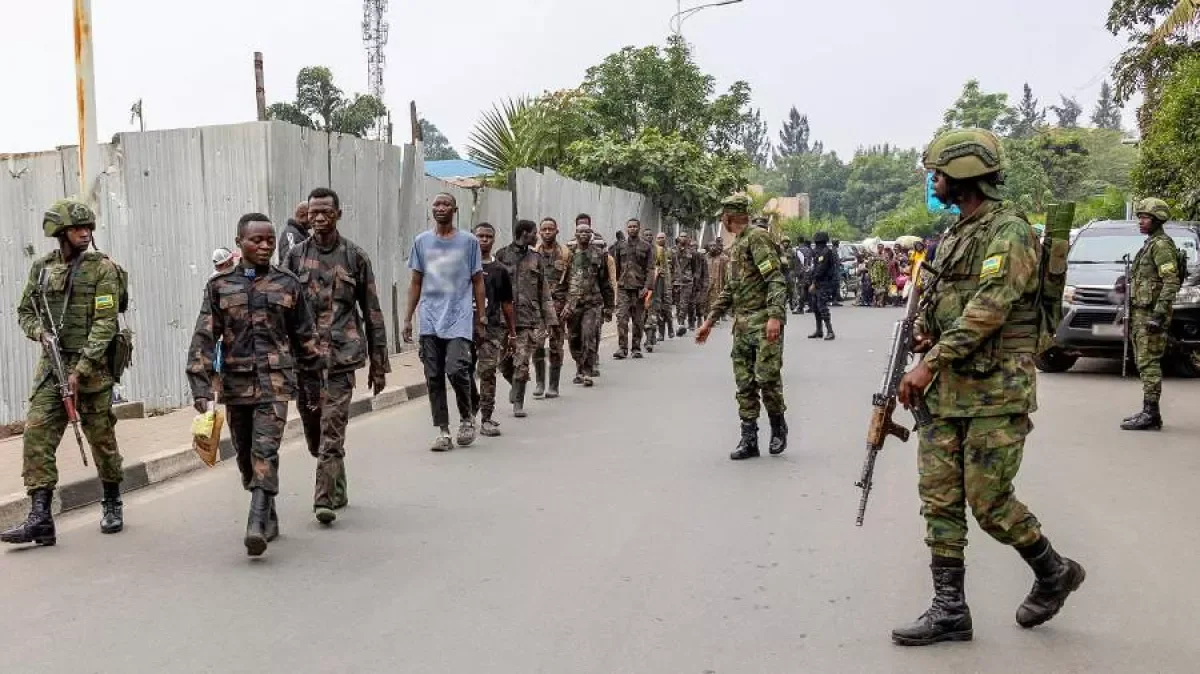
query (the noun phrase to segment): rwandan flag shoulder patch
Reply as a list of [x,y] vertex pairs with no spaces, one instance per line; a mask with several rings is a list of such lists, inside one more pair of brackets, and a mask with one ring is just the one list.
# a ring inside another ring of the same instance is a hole
[[1164,264],[1159,267],[1159,271],[1160,275],[1170,275],[1176,273],[1177,269],[1175,262],[1169,262]]
[[758,263],[757,267],[761,274],[765,275],[771,272],[774,267],[774,264],[772,260],[768,259]]
[[980,278],[985,279],[1000,275],[1003,267],[1004,255],[994,255],[984,260],[981,267]]
[[112,295],[101,295],[95,297],[95,310],[105,310],[112,309],[115,305],[114,299]]

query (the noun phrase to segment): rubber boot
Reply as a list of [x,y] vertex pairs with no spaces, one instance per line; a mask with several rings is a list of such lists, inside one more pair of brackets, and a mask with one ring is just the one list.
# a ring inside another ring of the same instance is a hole
[[260,556],[266,551],[268,542],[266,534],[270,505],[270,497],[264,490],[255,488],[252,492],[244,543],[248,556]]
[[824,337],[823,320],[818,316],[816,319],[816,331],[808,336],[809,339],[819,339]]
[[562,366],[551,365],[549,368],[549,384],[546,392],[545,397],[550,399],[559,397],[559,388]]
[[827,317],[824,321],[826,328],[826,334],[824,338],[825,341],[831,341],[835,339],[835,334],[831,324],[831,320]]
[[535,372],[535,386],[532,394],[535,399],[540,399],[545,395],[546,385],[546,363],[545,358],[540,358],[534,357],[533,364]]
[[759,457],[760,453],[758,443],[758,425],[756,420],[747,420],[743,419],[741,423],[741,437],[737,446],[730,456],[731,460],[737,461],[752,458]]
[[100,527],[102,534],[112,534],[123,530],[123,504],[120,498],[120,484],[115,482],[102,482],[103,494],[101,502],[102,512]]
[[973,639],[973,627],[969,608],[966,603],[964,586],[965,568],[939,565],[940,559],[935,557],[931,569],[934,586],[934,596],[930,608],[915,621],[892,631],[892,639],[896,644],[908,646],[923,646],[945,641],[969,641]]
[[34,543],[40,546],[53,546],[56,542],[56,535],[55,526],[51,512],[51,506],[53,493],[53,489],[35,489],[30,493],[31,503],[30,511],[24,523],[0,533],[0,541],[12,544],[25,544]]
[[1126,420],[1121,426],[1122,430],[1142,431],[1147,430],[1161,430],[1163,425],[1158,402],[1156,401],[1145,400],[1143,410],[1138,414]]
[[769,453],[772,455],[778,455],[786,450],[788,442],[788,426],[783,415],[773,416],[770,417],[771,436],[769,446]]
[[525,391],[527,382],[523,381],[515,381],[512,386],[510,393],[510,401],[513,405],[513,415],[517,418],[523,418],[528,415],[524,410]]
[[266,541],[271,542],[278,538],[279,534],[279,522],[276,507],[275,496],[270,497],[269,516],[266,529]]
[[[1031,591],[1016,611],[1015,621],[1024,628],[1032,628],[1047,622],[1060,611],[1069,595],[1081,586],[1085,579],[1086,573],[1082,566],[1074,561],[1060,556],[1053,548],[1048,539],[1044,538],[1032,546],[1035,550],[1019,550],[1035,574],[1035,582]],[[1027,557],[1032,551],[1038,554]],[[1041,547],[1040,552],[1035,549]]]

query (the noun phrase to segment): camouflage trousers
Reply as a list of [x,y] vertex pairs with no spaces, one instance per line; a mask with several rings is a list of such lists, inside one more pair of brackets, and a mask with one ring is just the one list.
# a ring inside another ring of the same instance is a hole
[[[566,338],[566,329],[561,324],[547,328],[542,339],[533,354],[533,358],[539,361],[546,360],[548,350],[550,367],[561,367],[564,361],[564,345]],[[556,310],[561,314],[561,307],[556,306]]]
[[[67,426],[66,412],[57,389],[48,377],[34,392],[30,400],[23,438],[23,478],[26,491],[44,488],[54,489],[59,481],[55,455]],[[97,392],[79,393],[77,405],[83,433],[86,437],[100,481],[120,483],[123,479],[122,461],[115,434],[116,418],[111,409],[112,388],[104,388]]]
[[479,382],[477,392],[478,397],[474,405],[484,419],[488,418],[494,413],[496,397],[497,371],[503,358],[507,340],[507,329],[502,326],[489,326],[475,341],[475,367]]
[[1134,309],[1130,326],[1136,362],[1143,387],[1143,394],[1146,401],[1158,402],[1161,397],[1163,375],[1162,362],[1167,343],[1166,333],[1151,334],[1145,324],[1154,316],[1150,311]]
[[532,355],[544,338],[545,329],[539,328],[518,328],[516,330],[516,338],[512,349],[506,352],[500,363],[500,372],[508,382],[519,381],[526,382],[530,380],[530,364]]
[[733,346],[731,356],[735,376],[736,394],[740,418],[744,420],[756,420],[760,414],[760,400],[770,416],[782,415],[786,410],[781,372],[783,361],[783,351],[784,335],[782,329],[779,339],[773,344],[768,342],[765,335],[765,326],[753,327],[746,325],[746,318],[735,318],[733,333]]
[[572,357],[579,371],[584,373],[589,372],[598,363],[599,337],[599,327],[602,322],[602,305],[578,308],[569,321],[569,344]]
[[287,402],[272,402],[267,403],[240,405],[225,405],[229,430],[236,453],[236,462],[241,475],[243,487],[248,490],[261,489],[271,495],[277,495],[279,487],[278,469],[279,463],[278,451],[286,423],[288,406]]
[[342,508],[348,504],[347,476],[344,463],[346,430],[349,418],[349,410],[356,384],[354,371],[328,373],[325,384],[326,394],[324,404],[315,412],[306,411],[306,400],[302,386],[298,405],[309,452],[317,460],[313,507]]
[[641,289],[628,289],[620,288],[616,299],[617,307],[616,313],[619,349],[628,350],[630,346],[630,332],[632,323],[632,350],[637,351],[641,350],[643,339],[643,329],[645,324],[646,304],[641,298]]
[[675,296],[676,318],[677,325],[681,327],[690,325],[694,328],[694,320],[693,311],[695,296],[693,283],[685,283],[675,287]]
[[1013,482],[1021,464],[1025,440],[1033,425],[1027,413],[1008,416],[965,418],[935,418],[933,423],[919,430],[918,450],[919,490],[927,532],[926,541],[933,555],[961,559],[965,557],[968,530],[966,511],[968,505],[981,528],[999,542],[1011,546],[1025,546],[1036,542],[1041,537],[1039,520],[1015,497]]

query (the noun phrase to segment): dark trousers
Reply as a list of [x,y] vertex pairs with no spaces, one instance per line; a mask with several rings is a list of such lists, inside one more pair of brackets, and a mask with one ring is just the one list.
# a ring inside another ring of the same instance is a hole
[[356,383],[355,371],[329,372],[325,384],[326,395],[323,407],[315,411],[306,410],[306,397],[302,387],[299,397],[299,410],[309,451],[317,461],[313,507],[339,508],[346,505],[347,478],[345,467],[345,440],[350,408]]
[[248,490],[261,489],[271,495],[277,494],[279,487],[278,471],[279,463],[278,451],[287,418],[288,406],[286,402],[271,402],[258,404],[226,405],[227,420],[232,442],[236,452],[236,461],[242,479],[243,487]]
[[827,284],[818,284],[816,292],[809,292],[809,308],[820,325],[820,321],[827,321],[830,317],[828,302],[833,290],[832,286]]
[[454,390],[460,419],[466,421],[473,417],[472,384],[473,350],[471,341],[463,338],[446,339],[431,335],[422,335],[420,339],[419,354],[425,373],[434,426],[439,427],[449,427],[449,416],[446,379]]

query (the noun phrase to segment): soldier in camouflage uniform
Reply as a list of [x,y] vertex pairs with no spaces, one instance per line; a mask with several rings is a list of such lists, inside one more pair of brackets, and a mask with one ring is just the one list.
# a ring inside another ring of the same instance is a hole
[[605,254],[591,245],[592,233],[590,226],[580,223],[575,234],[576,248],[570,256],[568,272],[566,278],[566,301],[561,318],[562,322],[569,327],[569,341],[572,357],[576,361],[577,371],[573,383],[589,387],[594,385],[589,373],[598,357],[598,325],[602,323],[605,315],[611,316],[615,301]]
[[928,352],[900,383],[899,398],[908,407],[923,398],[933,421],[919,429],[919,489],[926,526],[935,594],[931,607],[914,622],[894,630],[891,638],[904,646],[973,639],[972,621],[963,590],[968,504],[982,529],[1001,543],[1014,547],[1035,573],[1035,586],[1016,612],[1016,622],[1027,629],[1051,619],[1086,576],[1082,566],[1056,553],[1032,512],[1016,498],[1013,486],[1036,405],[1036,373],[1033,356],[1040,338],[1038,295],[1042,250],[1031,226],[1018,211],[999,201],[1004,159],[999,138],[979,128],[949,131],[937,138],[924,154],[924,168],[934,172],[934,190],[942,202],[958,206],[962,215],[947,233],[937,255],[938,279],[934,286],[928,277],[922,281],[930,302],[920,321],[916,350]]
[[1181,285],[1179,253],[1174,241],[1164,230],[1163,226],[1170,216],[1168,205],[1160,199],[1148,198],[1138,203],[1136,211],[1141,232],[1148,237],[1133,261],[1130,281],[1132,314],[1130,328],[1138,368],[1143,387],[1144,406],[1141,412],[1126,419],[1120,427],[1125,430],[1158,430],[1163,427],[1159,404],[1162,390],[1162,359],[1164,355],[1174,302]]
[[[558,398],[561,371],[564,360],[565,326],[560,324],[547,327],[546,334],[532,356],[536,378],[533,398]],[[561,315],[566,301],[566,268],[569,250],[557,240],[559,229],[555,219],[547,217],[539,225],[540,241],[534,250],[541,256],[546,269],[546,276],[556,315]],[[549,387],[547,387],[547,353],[549,362]]]
[[654,289],[654,275],[655,263],[653,246],[645,242],[640,236],[641,224],[638,219],[630,219],[626,224],[627,238],[616,243],[611,250],[615,263],[618,285],[617,304],[618,337],[619,347],[612,357],[619,360],[628,357],[632,345],[632,358],[637,359],[643,358],[642,350],[643,328],[645,323],[646,299]]
[[651,245],[655,255],[655,267],[653,271],[654,279],[654,289],[651,294],[650,303],[646,310],[643,331],[645,336],[646,352],[652,353],[656,344],[660,341],[659,333],[660,317],[663,299],[658,289],[660,272],[658,267],[657,248],[655,244],[655,236],[650,230],[642,231],[642,237],[645,242]]
[[710,281],[708,272],[709,272],[705,254],[701,251],[698,241],[691,241],[691,253],[694,260],[695,274],[692,305],[689,317],[689,327],[693,329],[702,322],[706,314],[707,305],[706,300]]
[[730,251],[731,261],[727,283],[696,335],[697,343],[704,344],[716,321],[730,311],[734,315],[732,359],[737,389],[736,395],[741,423],[741,438],[730,459],[741,460],[759,456],[757,419],[760,413],[760,397],[769,417],[771,426],[770,454],[776,455],[786,450],[788,429],[784,416],[786,410],[781,372],[783,357],[783,328],[786,318],[786,285],[781,270],[778,250],[766,230],[750,226],[748,212],[751,200],[744,195],[736,195],[723,200],[721,220],[725,230],[736,237]]
[[672,270],[672,278],[676,308],[676,337],[682,337],[689,328],[695,329],[694,317],[692,319],[692,309],[695,296],[695,285],[698,275],[699,259],[693,252],[689,235],[681,232],[676,241],[677,245],[674,254],[674,266]]
[[533,248],[537,237],[536,224],[528,220],[519,220],[514,227],[513,242],[496,253],[496,260],[505,266],[510,275],[513,287],[516,336],[512,350],[506,354],[500,368],[502,374],[511,385],[510,398],[516,418],[528,416],[524,406],[526,385],[530,378],[530,361],[533,353],[544,338],[546,330],[559,324],[554,308],[550,283],[540,255]]
[[[89,251],[96,222],[94,211],[76,200],[59,200],[44,213],[43,226],[46,237],[57,238],[58,249],[34,262],[18,307],[19,326],[30,340],[42,342],[51,335],[35,313],[35,295],[43,292],[59,336],[59,347],[79,414],[82,429],[87,438],[103,489],[101,532],[116,533],[123,529],[123,510],[120,495],[122,460],[115,435],[116,419],[111,410],[113,379],[108,366],[108,348],[118,330],[118,306],[122,289],[116,265],[102,253]],[[56,543],[56,529],[51,513],[52,496],[58,481],[56,452],[69,420],[48,357],[43,354],[36,369],[23,438],[23,482],[31,501],[31,510],[25,522],[0,534],[0,540],[7,543],[50,546]]]
[[493,418],[496,396],[497,370],[506,351],[516,339],[513,304],[512,285],[506,267],[493,259],[492,252],[495,239],[495,228],[489,223],[481,223],[475,227],[475,235],[479,242],[485,295],[485,325],[475,327],[475,347],[476,371],[479,381],[478,389],[473,389],[473,393],[478,396],[473,404],[480,414],[480,434],[489,437],[501,436],[500,425]]
[[674,338],[674,309],[673,292],[674,287],[673,272],[675,261],[675,255],[673,250],[667,246],[667,235],[663,232],[659,232],[655,237],[655,289],[654,294],[658,297],[657,312],[655,327],[658,332],[657,341]]
[[324,405],[309,413],[303,390],[300,399],[300,413],[310,454],[317,459],[313,504],[315,518],[324,525],[336,520],[336,511],[348,505],[347,476],[345,466],[345,439],[350,406],[356,385],[355,372],[369,363],[368,383],[376,396],[386,387],[386,373],[390,372],[384,320],[370,260],[364,251],[337,231],[341,213],[339,196],[332,190],[319,187],[311,192],[308,202],[312,236],[291,248],[288,257],[280,265],[300,278],[309,305],[313,312],[322,349],[327,355]]
[[293,273],[269,264],[276,245],[274,229],[265,214],[252,213],[242,216],[237,225],[237,241],[243,255],[241,264],[210,279],[205,287],[186,368],[196,410],[204,413],[213,399],[212,377],[216,344],[222,342],[224,355],[220,401],[226,405],[229,427],[244,488],[252,493],[244,543],[249,556],[260,556],[280,531],[275,501],[279,488],[278,451],[286,422],[289,401],[295,397],[298,385],[304,389],[304,404],[309,412],[319,410],[325,356],[301,281]]
[[728,272],[728,259],[718,239],[708,245],[706,259],[708,284],[703,313],[706,317],[726,285]]

